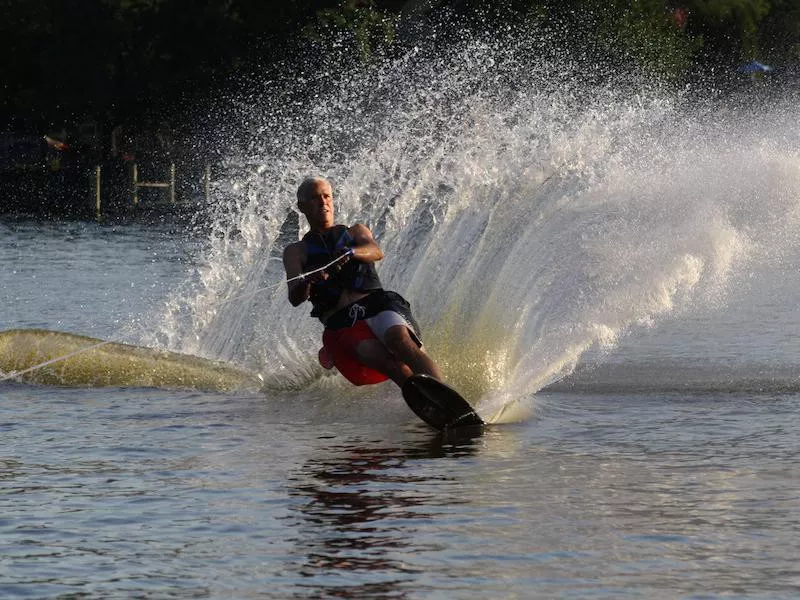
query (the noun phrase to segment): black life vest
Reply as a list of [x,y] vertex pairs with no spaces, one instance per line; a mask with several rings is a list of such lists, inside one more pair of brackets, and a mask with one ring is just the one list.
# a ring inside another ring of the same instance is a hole
[[[313,306],[311,316],[318,317],[335,308],[341,295],[344,290],[367,292],[383,289],[373,262],[367,263],[351,259],[337,272],[333,269],[328,269],[329,279],[312,284],[309,299]],[[308,272],[322,267],[329,263],[345,249],[351,247],[354,241],[346,225],[336,225],[323,233],[310,231],[302,239],[306,249],[306,260],[303,271]]]

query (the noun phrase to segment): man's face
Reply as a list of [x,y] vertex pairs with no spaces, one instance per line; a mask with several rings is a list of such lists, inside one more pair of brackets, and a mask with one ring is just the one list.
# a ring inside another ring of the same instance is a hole
[[301,210],[312,224],[327,224],[333,222],[333,198],[332,189],[329,183],[325,181],[317,181],[305,197],[300,206]]

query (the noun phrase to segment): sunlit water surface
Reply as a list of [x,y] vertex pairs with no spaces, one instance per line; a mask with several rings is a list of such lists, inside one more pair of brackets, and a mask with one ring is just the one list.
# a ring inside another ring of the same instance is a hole
[[[647,598],[706,597],[791,598],[800,590],[796,557],[800,551],[800,414],[796,389],[737,390],[737,381],[705,390],[669,391],[644,379],[638,389],[628,383],[660,359],[667,365],[659,377],[680,383],[680,366],[696,374],[732,359],[744,369],[764,363],[775,334],[753,318],[755,314],[794,325],[796,285],[756,303],[746,298],[719,315],[661,325],[597,362],[595,373],[628,364],[631,373],[609,388],[579,378],[564,390],[539,392],[535,416],[523,422],[491,427],[482,436],[442,438],[414,418],[390,385],[355,394],[346,389],[231,395],[139,389],[66,389],[0,383],[0,557],[0,595],[7,597],[430,597]],[[162,228],[15,223],[1,226],[3,327],[47,326],[109,338],[133,334],[193,269],[200,243],[194,234]]]

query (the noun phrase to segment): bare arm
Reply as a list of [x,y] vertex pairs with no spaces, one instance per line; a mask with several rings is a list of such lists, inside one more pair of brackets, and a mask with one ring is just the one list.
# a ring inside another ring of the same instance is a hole
[[283,254],[283,260],[288,282],[288,296],[290,303],[294,306],[298,306],[308,299],[310,292],[310,281],[303,279],[294,279],[302,274],[306,256],[305,245],[301,242],[296,242],[286,247]]
[[369,228],[362,224],[357,224],[350,227],[348,231],[354,242],[351,248],[353,252],[351,258],[367,263],[380,261],[384,256],[383,252],[375,240]]

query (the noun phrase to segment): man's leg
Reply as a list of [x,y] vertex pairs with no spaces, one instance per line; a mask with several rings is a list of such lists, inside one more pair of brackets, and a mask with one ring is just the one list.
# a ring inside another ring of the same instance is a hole
[[355,348],[356,354],[359,362],[366,366],[386,375],[399,386],[402,386],[406,379],[414,373],[405,362],[400,360],[391,354],[387,349],[377,338],[360,341]]
[[384,340],[387,350],[398,360],[406,365],[413,374],[427,374],[441,381],[442,377],[438,368],[432,360],[416,342],[411,336],[406,325],[394,325],[385,331]]

